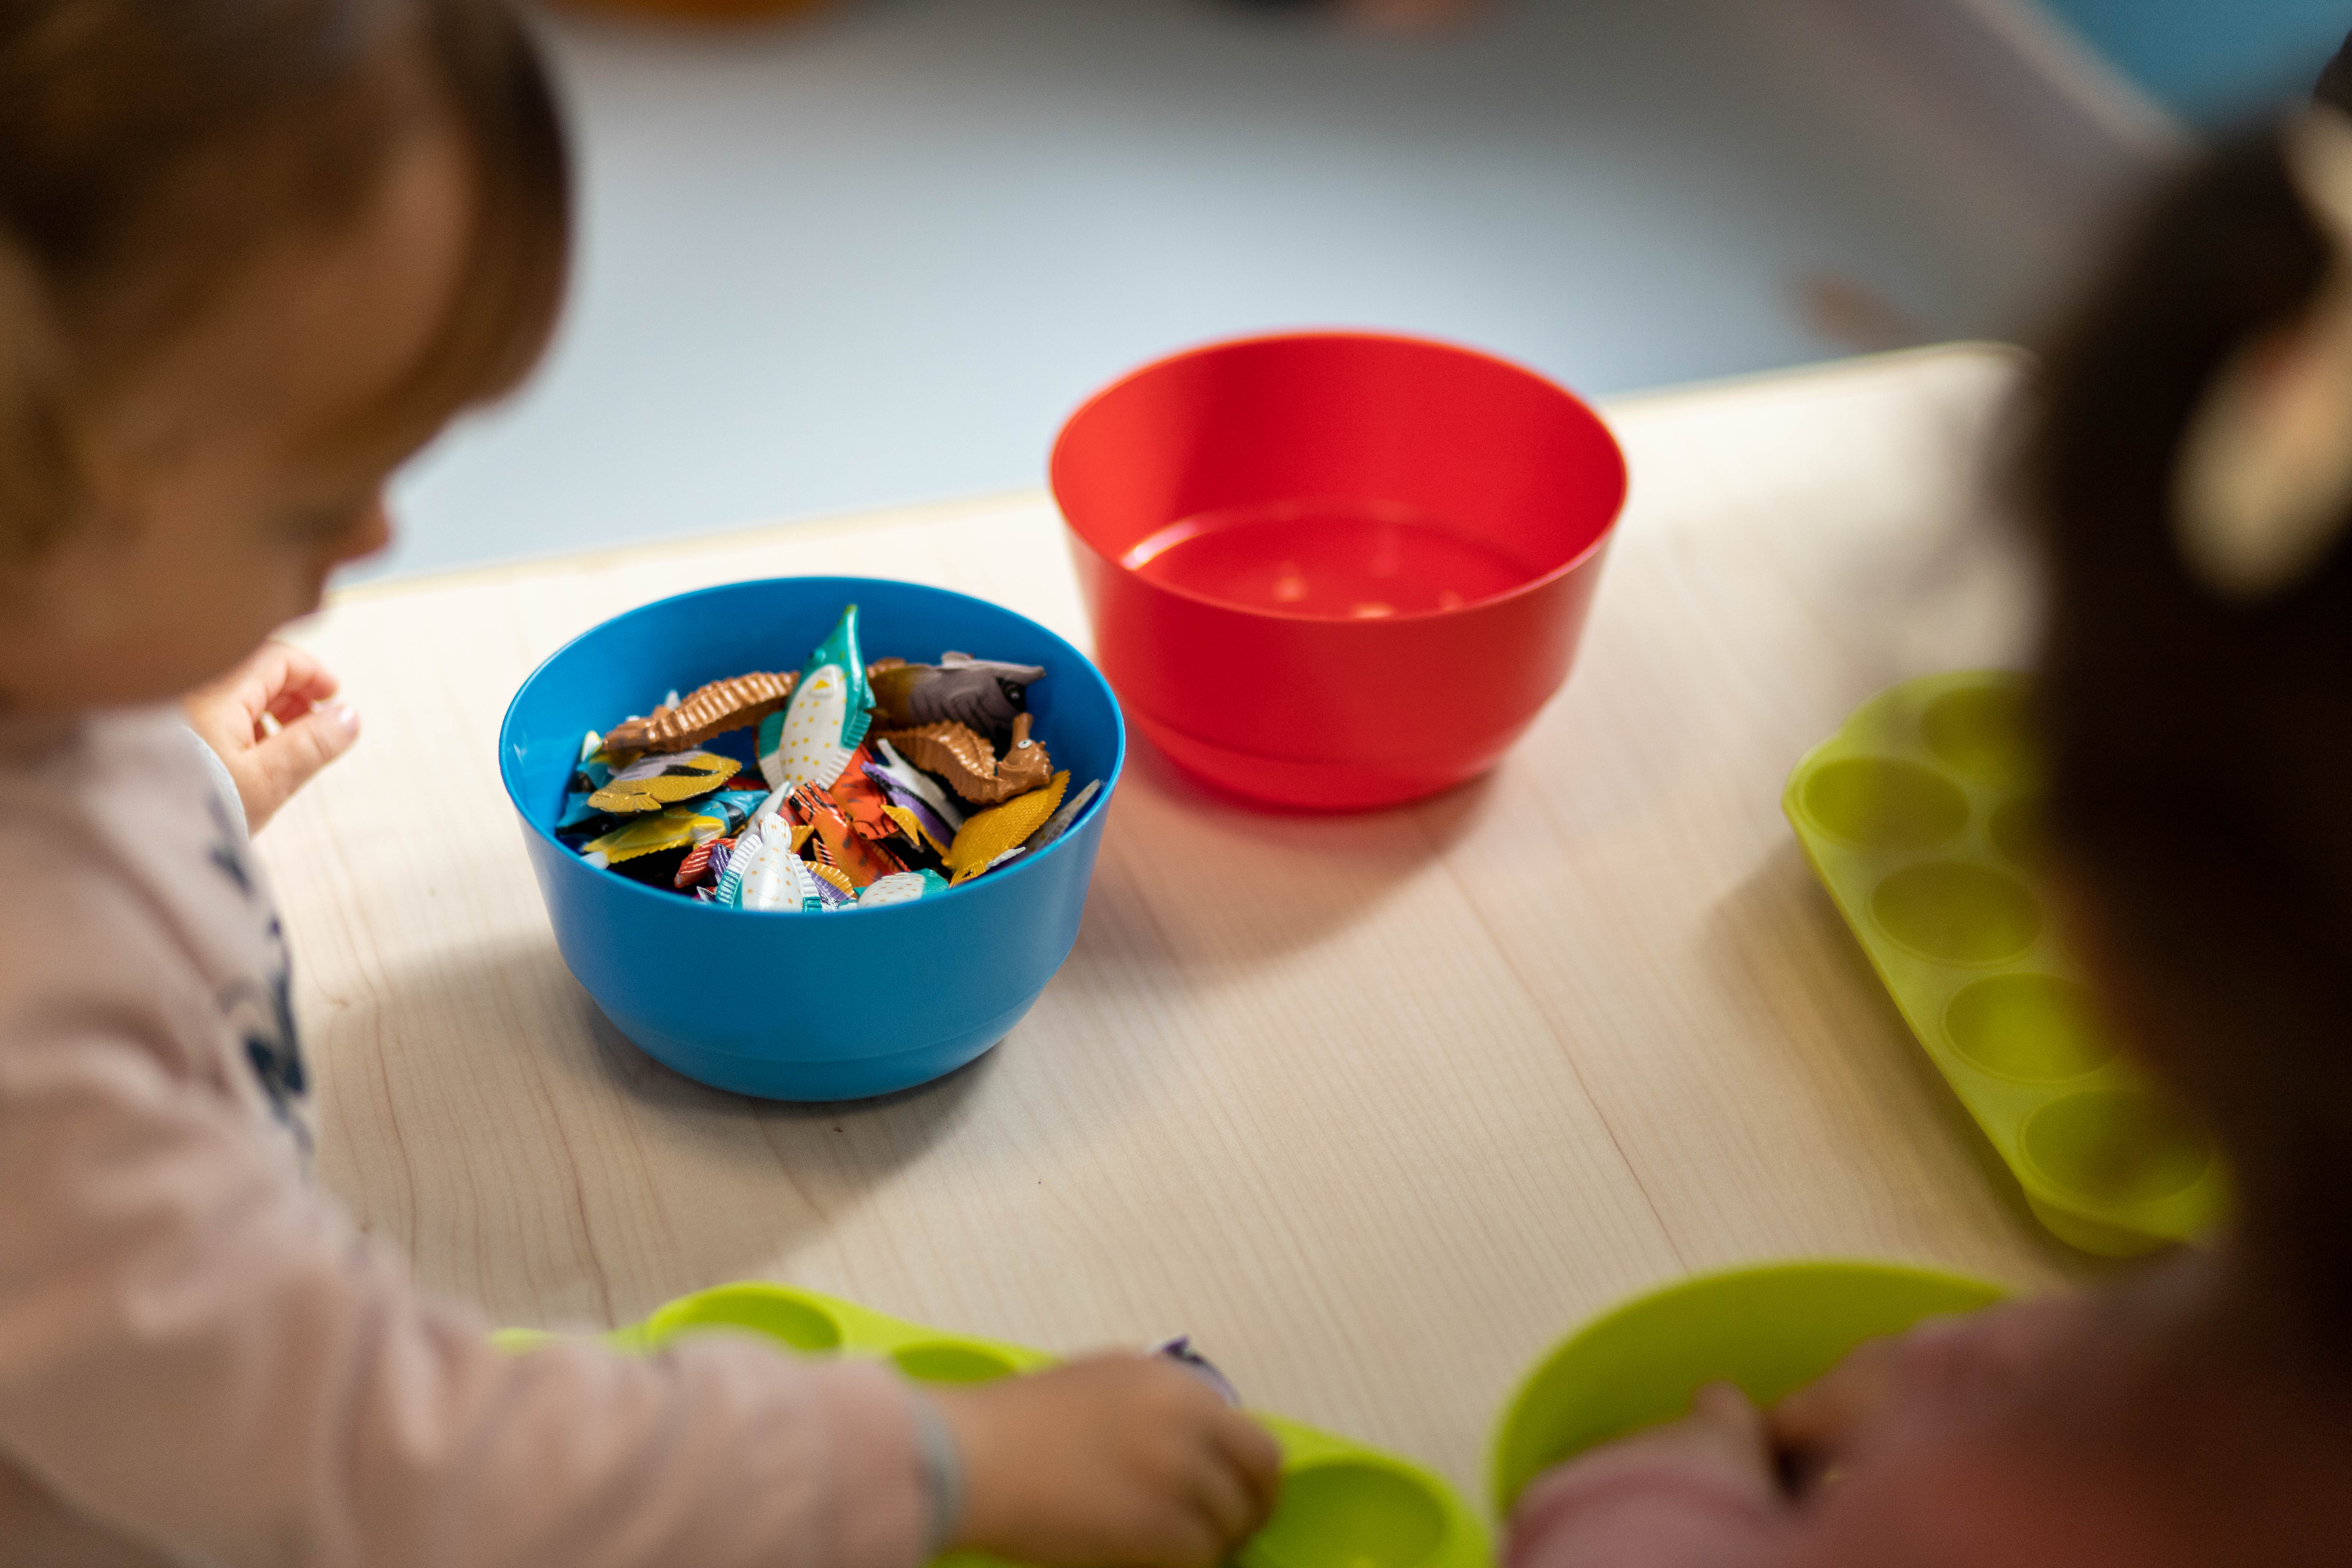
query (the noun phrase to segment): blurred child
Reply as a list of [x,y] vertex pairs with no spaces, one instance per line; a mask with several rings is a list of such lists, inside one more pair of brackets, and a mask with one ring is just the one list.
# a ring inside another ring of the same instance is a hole
[[2001,1309],[1874,1345],[1767,1414],[1726,1386],[1705,1390],[1691,1418],[1580,1458],[1536,1482],[1519,1506],[1507,1560],[1511,1568],[1689,1568],[1757,1564],[1998,1568],[2352,1564],[2352,119],[2325,106],[2283,129],[2230,147],[2185,175],[2125,247],[2047,363],[2023,479],[2052,582],[2037,716],[2052,766],[2051,829],[2074,937],[2118,1028],[2150,1068],[2215,1129],[2233,1167],[2238,1219],[2225,1238],[2104,1292]]
[[[562,292],[568,215],[563,153],[546,81],[515,21],[484,0],[16,0],[0,10],[0,1561],[11,1564],[788,1565],[908,1568],[950,1544],[1050,1563],[1129,1563],[1207,1568],[1265,1517],[1276,1479],[1272,1439],[1172,1364],[1114,1356],[983,1387],[919,1394],[877,1364],[803,1365],[751,1343],[702,1340],[641,1361],[572,1343],[511,1358],[492,1352],[477,1319],[415,1294],[398,1266],[306,1183],[308,1079],[289,1004],[286,950],[246,836],[356,733],[330,674],[266,634],[316,605],[331,568],[384,542],[384,476],[460,407],[509,388],[539,356]],[[222,760],[194,741],[170,700],[201,686],[187,712]]]

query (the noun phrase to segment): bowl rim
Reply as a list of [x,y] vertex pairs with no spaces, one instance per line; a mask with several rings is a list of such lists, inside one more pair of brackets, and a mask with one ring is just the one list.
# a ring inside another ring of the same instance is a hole
[[1048,638],[1098,688],[1108,702],[1113,722],[1114,753],[1101,787],[1055,843],[992,874],[920,899],[868,909],[855,906],[812,916],[799,910],[751,910],[724,908],[660,889],[616,874],[610,879],[631,893],[656,900],[665,909],[683,909],[718,915],[789,918],[887,917],[980,891],[979,883],[1016,877],[1066,847],[1087,822],[1105,809],[1125,771],[1129,750],[1127,721],[1116,692],[1090,658],[1048,626],[1004,605],[955,590],[908,580],[830,574],[786,575],[737,579],[662,596],[610,616],[570,637],[537,663],[516,688],[501,715],[497,742],[499,775],[511,807],[528,830],[584,870],[609,870],[587,866],[525,806],[509,763],[517,710],[525,693],[550,668],[582,642],[623,621],[691,599],[751,586],[780,583],[843,584],[854,598],[859,585],[867,584],[897,590],[908,589],[955,599],[1019,620]]
[[[1047,488],[1066,536],[1114,572],[1178,599],[1223,612],[1283,624],[1311,625],[1370,632],[1380,627],[1415,625],[1490,610],[1535,595],[1578,573],[1602,554],[1615,536],[1632,496],[1631,469],[1619,435],[1598,406],[1556,380],[1515,359],[1455,340],[1385,329],[1324,327],[1269,331],[1202,342],[1160,355],[1115,377],[1085,397],[1060,423],[1047,458]],[[1591,543],[1562,563],[1501,592],[1454,606],[1360,620],[1312,615],[1232,603],[1161,583],[1107,554],[1071,520],[1061,495],[1060,469],[1072,427],[1102,403],[1144,377],[1186,362],[1230,351],[1281,343],[1325,342],[1374,342],[1440,350],[1483,362],[1533,381],[1562,397],[1592,421],[1606,441],[1612,466],[1615,495],[1609,515]]]

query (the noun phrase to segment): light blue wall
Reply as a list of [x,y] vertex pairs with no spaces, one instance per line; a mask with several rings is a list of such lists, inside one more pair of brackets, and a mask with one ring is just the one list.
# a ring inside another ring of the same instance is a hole
[[1826,277],[1884,300],[1896,337],[1999,333],[2015,325],[2078,216],[2052,211],[2021,174],[1968,143],[1922,82],[1891,70],[1839,8],[1725,0],[1496,0],[1479,24],[1419,41],[1355,34],[1316,16],[1270,16],[1217,0],[866,0],[804,26],[664,30],[548,13],[548,35],[581,152],[582,236],[574,296],[549,363],[517,400],[457,429],[406,471],[394,495],[402,542],[367,574],[418,570],[1037,483],[1058,422],[1089,390],[1132,365],[1201,339],[1296,325],[1360,324],[1473,342],[1599,394],[1780,366],[1844,351],[1805,309],[1808,282]]
[[2044,0],[2074,29],[2155,96],[2189,119],[2202,124],[2222,123],[2284,97],[2305,91],[2352,26],[2352,4],[2345,0]]

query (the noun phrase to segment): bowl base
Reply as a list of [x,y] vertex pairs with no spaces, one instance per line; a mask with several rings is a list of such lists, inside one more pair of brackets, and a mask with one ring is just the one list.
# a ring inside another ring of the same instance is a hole
[[1402,805],[1443,794],[1487,772],[1521,732],[1517,730],[1470,763],[1443,767],[1415,767],[1409,763],[1313,763],[1267,757],[1224,748],[1170,728],[1130,706],[1127,715],[1175,765],[1221,791],[1254,802],[1311,811],[1360,811]]
[[1034,1005],[1034,998],[978,1027],[925,1046],[888,1054],[827,1060],[806,1060],[749,1057],[709,1050],[667,1036],[658,1030],[633,1028],[614,1018],[614,1026],[648,1057],[708,1087],[757,1098],[799,1103],[823,1103],[875,1098],[928,1084],[977,1059],[1008,1035]]

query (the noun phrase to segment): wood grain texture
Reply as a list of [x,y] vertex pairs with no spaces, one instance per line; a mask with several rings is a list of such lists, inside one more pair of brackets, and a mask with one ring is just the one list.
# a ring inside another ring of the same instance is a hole
[[700,1089],[644,1058],[597,1014],[558,958],[495,766],[497,722],[529,668],[568,637],[629,605],[753,574],[862,573],[949,585],[1006,604],[1085,645],[1087,631],[1051,503],[1029,494],[468,574],[346,595],[297,634],[341,673],[367,725],[357,750],[289,808],[260,841],[285,901],[320,1091],[323,1177],[369,1226],[406,1249],[420,1280],[513,1324],[606,1325],[730,1277],[784,1278],[916,1320],[1066,1351],[1189,1330],[1261,1405],[1421,1458],[1472,1487],[1493,1419],[1517,1374],[1552,1339],[1616,1297],[1685,1271],[1788,1254],[1888,1254],[2042,1287],[2090,1268],[2050,1241],[1910,1037],[1803,863],[1777,806],[1790,765],[1875,689],[1911,673],[2016,658],[2023,595],[1978,471],[2015,364],[2000,352],[1960,347],[1652,398],[1612,410],[1637,478],[1579,670],[1523,744],[1491,777],[1418,808],[1332,819],[1254,813],[1196,791],[1143,745],[1118,795],[1078,947],[1034,1011],[1001,1047],[950,1079],[888,1100],[824,1110],[761,1104]]

